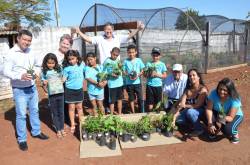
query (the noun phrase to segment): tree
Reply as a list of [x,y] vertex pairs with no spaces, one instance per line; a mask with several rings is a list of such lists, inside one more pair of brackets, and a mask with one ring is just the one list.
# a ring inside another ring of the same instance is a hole
[[199,16],[199,12],[191,9],[189,9],[185,12],[180,14],[177,19],[175,26],[176,26],[176,29],[183,30],[198,30],[194,23],[193,22],[190,18],[191,17],[199,28],[200,30],[204,30],[205,28],[205,18],[203,16]]
[[0,23],[3,24],[3,23],[7,24],[13,28],[17,28],[23,24],[27,26],[32,27],[40,25],[41,26],[45,25],[46,22],[50,20],[49,5],[49,4],[48,0],[0,0]]

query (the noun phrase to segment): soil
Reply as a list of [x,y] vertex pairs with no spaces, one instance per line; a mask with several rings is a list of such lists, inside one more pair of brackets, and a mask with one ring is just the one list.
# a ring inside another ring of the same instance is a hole
[[[55,133],[51,125],[50,114],[46,106],[47,100],[43,92],[39,88],[41,101],[40,104],[40,115],[42,131],[51,137],[48,141],[43,141],[32,138],[29,131],[28,132],[28,151],[24,152],[20,151],[17,144],[15,134],[15,111],[12,109],[0,115],[0,165],[17,165],[61,164],[61,165],[65,164],[69,165],[74,164],[91,164],[95,165],[100,164],[104,165],[121,164],[126,164],[130,165],[137,164],[165,164],[225,164],[229,165],[240,164],[248,164],[250,161],[250,143],[249,139],[250,135],[250,128],[249,124],[250,118],[250,101],[248,97],[250,89],[250,66],[203,75],[206,83],[210,90],[216,86],[219,80],[224,77],[228,77],[234,80],[237,88],[242,98],[243,105],[243,109],[245,116],[244,121],[239,128],[240,132],[240,144],[231,144],[228,139],[224,138],[221,136],[215,141],[211,142],[204,136],[192,139],[187,138],[185,142],[177,144],[140,148],[123,150],[121,156],[114,157],[79,159],[79,142],[78,134],[74,136],[70,134],[69,128],[67,128],[68,135],[61,140],[57,138]],[[28,130],[31,128],[28,125]]]

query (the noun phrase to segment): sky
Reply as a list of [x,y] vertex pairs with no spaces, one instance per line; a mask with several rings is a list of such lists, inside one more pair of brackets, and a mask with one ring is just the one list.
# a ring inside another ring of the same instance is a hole
[[[59,8],[58,6],[60,18],[60,26],[79,26],[83,17],[89,8],[96,3],[100,3],[117,8],[136,9],[151,9],[167,7],[173,7],[178,8],[184,10],[188,8],[191,8],[199,12],[200,15],[221,15],[229,18],[240,19],[246,19],[247,14],[250,10],[250,0],[58,0]],[[50,2],[51,16],[52,20],[48,24],[52,26],[56,26],[54,4],[54,0],[49,0]]]

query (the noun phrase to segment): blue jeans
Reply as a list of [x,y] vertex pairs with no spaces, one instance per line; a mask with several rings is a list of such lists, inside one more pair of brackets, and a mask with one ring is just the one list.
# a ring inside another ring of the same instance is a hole
[[49,96],[49,100],[51,115],[53,123],[56,128],[56,131],[60,131],[64,129],[64,93],[60,93],[62,94],[57,94]]
[[191,109],[186,109],[180,112],[180,115],[177,117],[176,122],[177,123],[181,125],[187,124],[191,124],[192,129],[197,130],[201,130],[202,128],[201,124],[200,123],[200,119],[201,117],[204,113],[204,108],[195,109],[193,108],[189,108]]
[[38,109],[38,93],[35,85],[31,87],[21,88],[13,88],[13,94],[15,103],[16,119],[16,129],[18,138],[18,142],[22,142],[27,141],[26,124],[26,114],[27,106],[29,110],[30,124],[32,129],[31,132],[32,136],[35,136],[40,134],[41,133],[40,128],[40,123]]

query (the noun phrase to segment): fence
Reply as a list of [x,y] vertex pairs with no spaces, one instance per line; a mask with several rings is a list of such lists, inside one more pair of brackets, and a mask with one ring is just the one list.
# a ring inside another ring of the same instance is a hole
[[[249,59],[248,54],[249,44],[247,41],[249,35],[248,34],[247,27],[244,20],[230,19],[222,16],[216,15],[201,16],[193,14],[195,11],[183,11],[176,8],[170,7],[155,9],[125,9],[108,6],[104,4],[94,4],[86,13],[81,22],[80,27],[90,27],[103,25],[107,22],[120,23],[135,21],[141,21],[146,25],[145,30],[141,33],[137,39],[137,43],[139,47],[140,56],[146,61],[150,58],[150,50],[155,46],[159,46],[163,51],[163,56],[162,60],[166,63],[171,64],[178,62],[183,64],[187,70],[192,67],[196,67],[202,72],[207,72],[208,69],[234,65],[244,63]],[[125,49],[126,45],[122,45],[122,51],[121,56],[126,57]],[[87,44],[86,51],[94,50],[95,49]],[[128,33],[128,30],[124,31],[117,31],[117,33]],[[91,33],[87,35],[94,35],[95,31]]]

